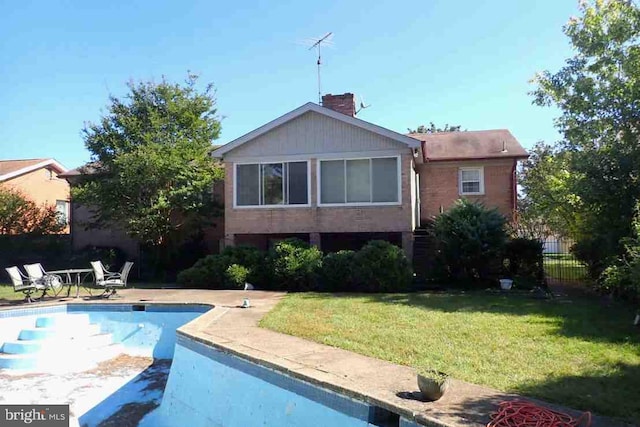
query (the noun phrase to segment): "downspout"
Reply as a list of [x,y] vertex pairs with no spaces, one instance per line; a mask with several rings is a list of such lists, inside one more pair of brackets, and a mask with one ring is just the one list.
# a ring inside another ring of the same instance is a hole
[[515,221],[517,218],[517,182],[516,175],[517,159],[514,159],[512,169],[512,191],[511,196],[512,212],[513,212],[512,216]]

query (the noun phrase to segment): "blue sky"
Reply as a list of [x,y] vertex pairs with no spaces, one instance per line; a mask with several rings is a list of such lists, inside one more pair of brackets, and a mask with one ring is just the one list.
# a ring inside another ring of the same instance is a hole
[[372,106],[359,114],[360,118],[399,132],[423,123],[460,124],[467,129],[509,128],[526,148],[539,140],[554,141],[560,137],[552,125],[558,111],[531,105],[529,80],[541,69],[557,70],[572,51],[560,28],[577,10],[576,0],[498,1],[435,0],[409,1],[230,1],[61,1],[3,2],[0,9],[0,159],[54,157],[70,169],[90,160],[80,133],[84,122],[98,120],[111,95],[123,96],[129,80],[158,80],[163,76],[172,81],[183,81],[188,69],[201,75],[200,82],[212,82],[216,85],[219,113],[223,117],[221,138],[215,143],[225,143],[309,101],[317,102],[315,54],[297,42],[332,31],[334,47],[323,50],[322,93],[354,92]]

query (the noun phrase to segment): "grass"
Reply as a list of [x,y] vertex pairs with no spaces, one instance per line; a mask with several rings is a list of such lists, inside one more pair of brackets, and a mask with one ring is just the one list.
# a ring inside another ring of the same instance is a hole
[[[4,283],[0,283],[0,304],[5,303],[15,303],[24,300],[24,294],[21,292],[15,292],[10,284]],[[128,288],[147,289],[156,289],[172,285],[165,284],[141,282],[142,283],[136,283],[128,284]],[[101,289],[91,288],[91,295],[87,289],[81,286],[79,296],[81,297],[96,296],[102,291]],[[34,299],[40,297],[41,291],[31,293]],[[66,296],[66,287],[59,296],[61,298]],[[73,286],[71,290],[71,296],[75,296],[75,286]],[[50,301],[53,298],[44,298]]]
[[554,279],[579,282],[587,279],[587,267],[570,254],[544,254],[544,269],[547,276]]
[[605,306],[596,301],[587,299],[563,300],[539,300],[513,295],[506,296],[486,293],[446,294],[417,293],[413,294],[350,295],[308,294],[290,294],[260,322],[263,327],[419,369],[437,369],[461,380],[534,397],[576,408],[629,420],[640,420],[640,339],[638,331],[631,326],[635,311],[630,307],[621,305]]

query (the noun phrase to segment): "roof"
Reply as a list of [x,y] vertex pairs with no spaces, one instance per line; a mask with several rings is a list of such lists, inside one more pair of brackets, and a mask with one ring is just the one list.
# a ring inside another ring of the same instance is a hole
[[404,144],[411,148],[416,148],[420,147],[420,142],[415,139],[354,117],[349,116],[318,105],[311,102],[309,102],[250,132],[226,144],[212,152],[212,156],[217,157],[222,157],[227,153],[243,144],[252,140],[265,133],[308,112],[315,112],[363,129],[373,132]]
[[494,130],[467,131],[429,133],[412,133],[408,135],[422,142],[422,148],[424,162],[455,160],[515,158],[527,158],[528,154],[508,129],[496,129]]
[[49,167],[59,172],[65,172],[66,168],[53,159],[40,158],[38,159],[29,159],[7,160],[0,160],[0,182],[4,181],[44,167]]
[[83,175],[90,175],[96,173],[98,169],[98,162],[90,162],[82,166],[69,170],[66,172],[59,175],[59,177],[63,178],[67,178],[72,177]]

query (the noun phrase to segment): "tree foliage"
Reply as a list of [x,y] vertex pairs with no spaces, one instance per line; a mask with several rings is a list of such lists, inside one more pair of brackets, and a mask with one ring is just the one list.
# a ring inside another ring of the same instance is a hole
[[60,233],[65,229],[66,225],[60,217],[58,212],[51,206],[39,206],[31,200],[18,191],[0,186],[0,234],[7,234],[11,235],[24,234],[28,234],[39,235]]
[[[631,235],[634,209],[640,196],[640,47],[640,10],[633,2],[618,0],[597,0],[580,4],[581,16],[570,20],[564,28],[576,54],[567,60],[565,66],[555,73],[544,71],[535,77],[534,103],[544,106],[555,105],[560,109],[561,115],[555,123],[565,138],[552,156],[551,162],[563,166],[554,171],[567,170],[566,174],[553,174],[564,178],[558,185],[572,198],[574,214],[567,229],[578,243],[597,249],[592,255],[601,259],[609,259],[621,254],[624,249],[620,239]],[[556,205],[552,210],[562,210],[561,203],[567,203],[567,199],[554,200],[547,196],[548,203]]]
[[407,128],[409,133],[418,133],[425,134],[441,132],[456,132],[461,130],[461,125],[451,125],[447,124],[443,127],[439,127],[434,124],[434,122],[429,122],[428,126],[423,125],[419,125],[416,129]]
[[518,236],[532,239],[543,240],[550,235],[565,236],[573,236],[577,233],[576,225],[579,221],[578,213],[582,207],[580,198],[573,191],[572,186],[576,177],[570,169],[570,163],[571,153],[553,147],[540,141],[530,152],[529,158],[523,163],[518,172],[518,181],[522,189],[524,196],[518,200],[518,212],[516,224]]
[[98,123],[86,123],[83,133],[85,144],[91,153],[95,173],[84,175],[81,182],[71,192],[78,203],[94,208],[93,226],[99,226],[115,222],[123,226],[127,233],[142,242],[154,245],[165,245],[168,240],[176,242],[186,238],[205,223],[215,210],[215,202],[212,198],[212,182],[223,178],[223,170],[210,157],[211,143],[219,136],[220,124],[216,108],[215,92],[211,84],[201,91],[196,87],[197,76],[189,75],[184,85],[169,83],[163,78],[161,82],[132,82],[128,84],[129,92],[124,98],[110,97],[107,112]]

